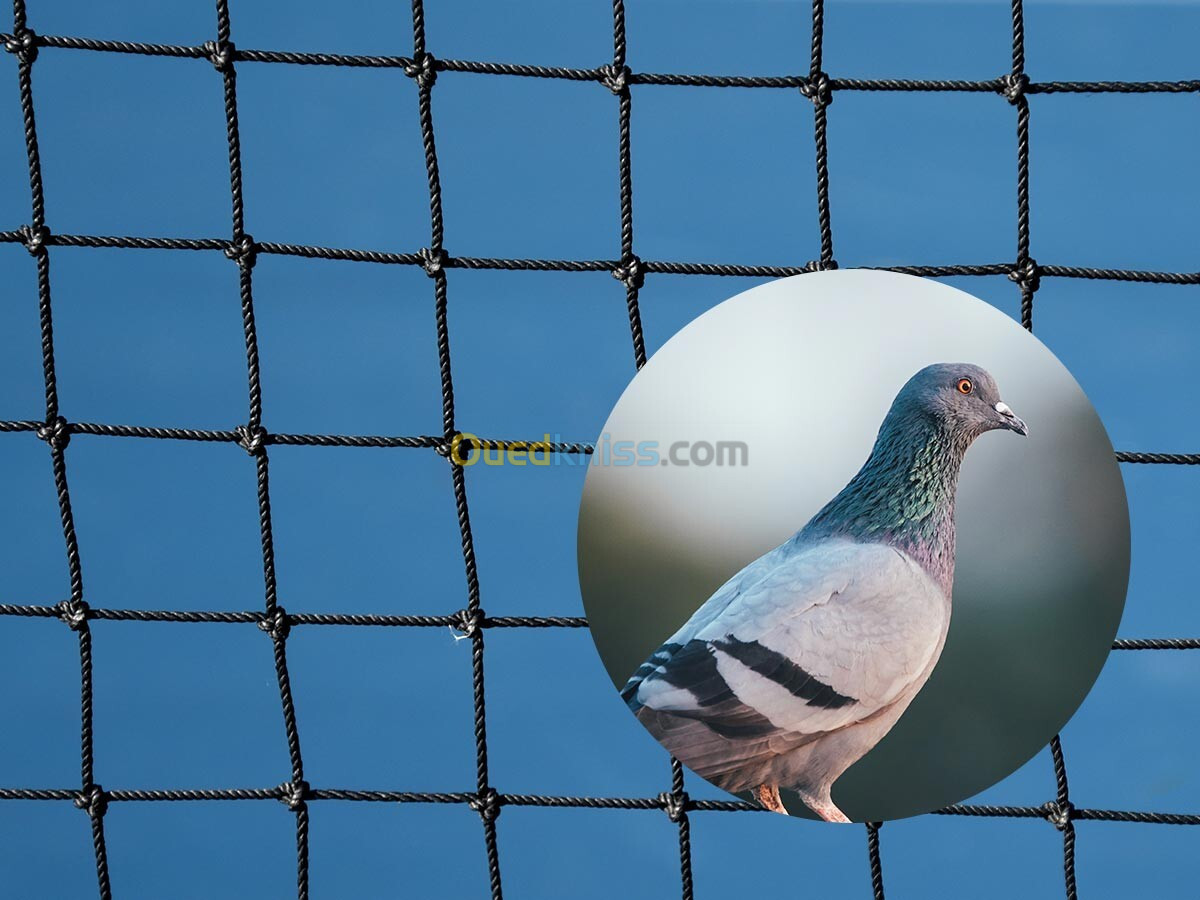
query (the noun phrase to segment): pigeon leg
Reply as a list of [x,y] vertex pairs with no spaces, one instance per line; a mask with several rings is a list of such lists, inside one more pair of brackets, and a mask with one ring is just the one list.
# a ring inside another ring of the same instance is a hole
[[840,823],[848,824],[852,821],[846,817],[842,811],[831,803],[826,805],[812,807],[813,811],[823,820],[827,822]]
[[801,791],[797,791],[801,799],[809,809],[824,821],[836,823],[850,823],[851,821],[833,802],[827,789],[812,794]]
[[781,799],[777,785],[763,783],[755,788],[752,793],[757,801],[766,809],[780,814],[789,815]]

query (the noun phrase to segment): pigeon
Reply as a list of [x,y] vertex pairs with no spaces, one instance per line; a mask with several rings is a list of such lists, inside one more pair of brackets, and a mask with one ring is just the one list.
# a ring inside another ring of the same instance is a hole
[[955,555],[954,502],[960,467],[969,445],[984,432],[1002,428],[1026,436],[1028,427],[1000,398],[994,378],[978,365],[932,364],[914,374],[897,394],[881,425],[869,458],[847,485],[791,538],[737,572],[635,671],[620,693],[642,724],[681,762],[719,787],[735,793],[749,791],[763,808],[787,814],[778,790],[790,789],[824,821],[850,822],[830,797],[834,782],[887,734],[928,680],[942,652],[949,626]]

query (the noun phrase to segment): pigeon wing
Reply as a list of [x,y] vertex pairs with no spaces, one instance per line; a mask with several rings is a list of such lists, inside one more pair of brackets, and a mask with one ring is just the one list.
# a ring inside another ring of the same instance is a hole
[[742,569],[715,591],[711,598],[706,602],[634,672],[622,689],[621,696],[637,711],[636,697],[638,689],[645,678],[651,675],[694,637],[697,632],[721,616],[732,602],[740,597],[745,589],[753,586],[781,565],[786,558],[786,544],[768,552]]
[[949,619],[949,604],[937,584],[913,560],[892,547],[843,541],[827,541],[804,546],[785,544],[748,566],[717,592],[672,638],[650,657],[626,687],[626,699],[646,726],[679,758],[704,775],[715,775],[762,757],[781,753],[828,733],[865,720],[896,702],[925,675],[942,647]]

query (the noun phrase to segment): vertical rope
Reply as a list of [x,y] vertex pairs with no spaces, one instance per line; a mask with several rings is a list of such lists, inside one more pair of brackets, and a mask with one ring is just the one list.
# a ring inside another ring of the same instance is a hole
[[37,284],[46,421],[36,430],[39,437],[48,443],[70,581],[70,599],[59,606],[60,616],[78,634],[80,669],[80,790],[73,803],[89,815],[99,898],[110,900],[111,892],[103,818],[106,808],[106,796],[94,777],[94,711],[92,639],[84,595],[82,569],[68,483],[65,450],[72,434],[69,424],[60,416],[55,362],[50,265],[43,179],[33,97],[32,68],[38,54],[38,38],[28,27],[25,0],[13,0],[13,42],[5,47],[17,56],[18,86],[27,155],[31,217],[29,226],[20,230],[27,249],[37,265]]
[[1029,146],[1029,109],[1026,91],[1029,81],[1025,71],[1024,26],[1022,0],[1012,0],[1012,70],[1006,80],[1004,95],[1017,109],[1017,259],[1010,278],[1018,284],[1021,294],[1021,322],[1028,331],[1033,329],[1033,307],[1034,295],[1039,285],[1039,268],[1030,255]]
[[[640,370],[647,360],[639,306],[639,294],[644,278],[641,262],[633,250],[633,211],[630,127],[631,113],[630,70],[627,64],[626,22],[624,0],[613,0],[613,33],[614,55],[612,64],[607,68],[604,83],[618,97],[619,151],[619,186],[621,221],[621,264],[613,274],[625,285],[628,315],[636,367]],[[680,762],[672,756],[672,789],[664,798],[669,817],[677,824],[678,832],[682,898],[689,900],[693,897],[690,833],[690,824],[687,814],[687,798],[684,792],[683,771]]]
[[866,823],[869,865],[874,900],[884,900],[884,890],[882,866],[880,853],[879,832],[882,823],[876,822]]
[[[1029,145],[1029,110],[1026,92],[1029,80],[1025,72],[1025,32],[1022,0],[1012,0],[1012,68],[1004,94],[1017,110],[1017,218],[1017,261],[1010,278],[1018,284],[1021,294],[1021,320],[1024,327],[1032,332],[1034,295],[1039,286],[1040,270],[1030,254]],[[1064,877],[1067,900],[1077,900],[1075,869],[1075,831],[1072,806],[1070,802],[1066,769],[1059,736],[1055,734],[1050,744],[1056,783],[1056,799],[1049,807],[1047,817],[1063,833]]]
[[808,82],[802,91],[814,104],[814,129],[818,220],[821,244],[819,261],[816,267],[821,270],[836,269],[837,265],[834,256],[829,193],[827,122],[827,109],[833,98],[831,82],[822,69],[823,57],[824,0],[813,0],[810,69]]
[[[1021,323],[1027,330],[1033,331],[1033,301],[1040,279],[1040,268],[1030,255],[1029,144],[1029,110],[1026,92],[1029,80],[1025,72],[1025,34],[1022,0],[1012,0],[1012,68],[1003,93],[1017,110],[1017,261],[1009,277],[1018,284],[1021,294]],[[1077,900],[1075,872],[1075,832],[1072,807],[1069,798],[1067,775],[1059,736],[1055,734],[1050,744],[1056,783],[1056,800],[1047,806],[1047,818],[1063,833],[1064,877],[1067,900]]]
[[613,32],[614,52],[613,63],[606,68],[604,83],[618,97],[619,153],[619,188],[621,227],[621,262],[613,274],[625,285],[627,309],[636,366],[639,370],[646,363],[646,352],[639,305],[639,294],[644,278],[641,262],[635,254],[633,246],[633,207],[630,126],[631,115],[630,72],[626,59],[626,32],[624,0],[613,0]]
[[100,900],[111,900],[111,884],[108,866],[103,818],[107,804],[107,797],[94,778],[93,685],[92,638],[85,613],[78,628],[80,655],[81,681],[81,754],[82,789],[76,805],[87,812],[90,821]]
[[823,0],[813,0],[811,21],[812,21],[810,49],[810,66],[809,75],[814,82],[822,72],[823,60],[823,43],[824,11]]
[[1077,892],[1075,868],[1075,844],[1074,809],[1069,798],[1069,788],[1065,763],[1059,735],[1055,735],[1050,744],[1056,783],[1056,799],[1053,804],[1048,804],[1047,816],[1051,821],[1063,834],[1064,880],[1067,900],[1077,900]]
[[688,814],[690,800],[684,788],[684,770],[678,759],[671,757],[672,782],[671,791],[660,798],[670,819],[678,825],[681,883],[681,895],[684,900],[693,900],[694,893],[690,837],[690,822]]
[[438,71],[436,60],[427,50],[424,10],[422,0],[413,0],[413,61],[405,70],[417,83],[419,120],[428,180],[431,245],[421,252],[423,267],[434,283],[434,303],[443,413],[442,443],[438,449],[449,461],[461,541],[467,590],[467,607],[459,613],[460,628],[472,643],[472,679],[477,772],[476,793],[469,803],[482,820],[492,897],[501,900],[503,894],[496,825],[501,806],[498,793],[491,787],[488,768],[484,656],[484,620],[470,518],[464,468],[455,463],[450,452],[451,444],[457,433],[448,321],[448,297],[445,265],[443,204],[432,109],[432,90]]
[[296,819],[297,873],[298,892],[301,897],[307,897],[307,889],[309,865],[309,814],[307,804],[302,801],[295,807]]
[[216,0],[217,40],[204,45],[210,60],[222,77],[227,136],[231,206],[231,241],[224,254],[238,266],[240,299],[247,364],[248,422],[237,429],[241,446],[254,458],[264,585],[264,615],[258,626],[270,636],[291,769],[290,781],[282,787],[282,800],[295,815],[297,858],[297,898],[307,900],[309,893],[309,818],[307,806],[308,786],[304,779],[303,761],[285,645],[291,626],[286,612],[278,603],[269,478],[268,435],[262,425],[263,411],[259,349],[254,312],[252,271],[256,260],[256,243],[245,231],[243,181],[236,87],[236,49],[233,43],[228,0]]

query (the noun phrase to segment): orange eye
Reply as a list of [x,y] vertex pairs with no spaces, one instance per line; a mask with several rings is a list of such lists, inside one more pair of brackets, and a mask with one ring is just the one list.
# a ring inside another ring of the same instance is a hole
[[972,382],[967,378],[961,378],[957,383],[957,388],[960,393],[964,394],[969,394],[972,392],[973,388]]

